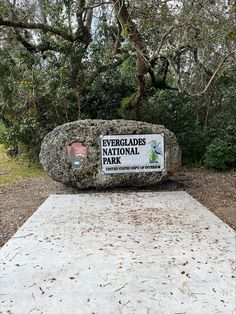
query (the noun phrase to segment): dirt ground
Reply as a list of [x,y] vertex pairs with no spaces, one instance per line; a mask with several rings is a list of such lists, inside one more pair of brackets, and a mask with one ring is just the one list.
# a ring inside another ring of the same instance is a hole
[[[168,191],[185,190],[230,226],[236,230],[236,172],[224,173],[215,173],[202,168],[198,168],[190,169],[184,168],[169,180],[161,185],[150,188],[141,189],[139,190],[164,191]],[[0,246],[4,245],[5,242],[12,237],[12,236],[34,212],[50,194],[66,194],[79,193],[75,189],[69,188],[59,183],[54,182],[50,177],[42,177],[30,178],[19,181],[15,185],[0,184]],[[131,192],[138,189],[130,189]]]

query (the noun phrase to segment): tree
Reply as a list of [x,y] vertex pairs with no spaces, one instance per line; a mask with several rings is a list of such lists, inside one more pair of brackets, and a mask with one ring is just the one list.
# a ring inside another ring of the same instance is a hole
[[[78,118],[80,115],[80,98],[87,86],[92,84],[99,74],[122,63],[125,57],[119,58],[107,57],[107,61],[103,60],[96,62],[97,67],[94,66],[93,60],[88,60],[88,56],[92,51],[88,48],[92,41],[92,34],[91,27],[93,19],[93,9],[101,5],[95,3],[95,0],[85,1],[46,1],[40,0],[33,3],[25,2],[16,2],[4,1],[1,8],[2,15],[0,19],[0,25],[5,26],[1,28],[2,40],[6,43],[4,48],[14,51],[17,44],[17,50],[20,44],[20,48],[25,57],[24,64],[28,63],[32,70],[35,68],[38,70],[43,68],[48,70],[49,64],[51,64],[58,74],[57,82],[61,88],[65,87],[77,100]],[[22,53],[20,56],[14,53],[13,59],[22,59]],[[99,45],[94,40],[94,46]],[[11,53],[7,56],[12,59]],[[64,77],[66,82],[62,82]],[[89,65],[89,71],[86,70]]]
[[[118,66],[130,55],[137,60],[136,65],[136,75],[138,83],[138,88],[136,96],[133,100],[133,106],[144,98],[145,82],[145,75],[149,74],[152,80],[152,84],[158,88],[175,89],[190,95],[200,95],[205,93],[219,72],[225,66],[226,60],[235,53],[233,42],[235,38],[234,21],[234,3],[225,0],[215,1],[210,0],[197,2],[183,0],[174,2],[169,0],[161,1],[132,1],[114,0],[110,2],[95,0],[54,1],[40,0],[32,3],[27,1],[23,2],[4,0],[1,9],[0,24],[7,40],[18,41],[34,59],[37,54],[49,52],[58,53],[63,56],[64,62],[69,58],[69,87],[75,90],[79,101],[80,95],[88,84],[92,83],[99,74],[111,68]],[[104,59],[99,61],[99,66],[93,69],[93,65],[88,58],[94,42],[101,42],[102,38],[97,39],[96,27],[99,19],[103,21],[104,34],[110,32],[113,39],[114,49],[106,39],[106,53],[110,62],[106,63]],[[206,86],[200,91],[188,90],[184,83],[185,77],[194,78],[194,74],[200,70],[208,77]],[[166,82],[169,71],[174,75],[175,83],[172,87]],[[124,44],[127,38],[132,45],[131,49],[125,49]],[[84,68],[85,64],[90,66],[89,75],[85,77]],[[114,5],[115,15],[111,10]],[[107,22],[109,17],[112,22]]]
[[[139,84],[139,89],[133,103],[135,105],[144,95],[144,76],[149,73],[152,79],[152,84],[158,88],[177,90],[183,93],[193,96],[200,96],[206,93],[220,70],[226,66],[226,60],[236,52],[233,42],[236,36],[235,32],[234,11],[235,5],[228,1],[202,1],[198,2],[190,1],[150,1],[146,3],[135,1],[136,5],[133,6],[133,12],[136,12],[136,18],[140,19],[139,24],[144,25],[142,32],[147,40],[145,44],[127,9],[122,0],[118,1],[114,0],[114,4],[118,18],[123,28],[127,30],[127,34],[135,49],[137,58],[136,73]],[[194,81],[192,85],[196,85],[194,78],[199,75],[208,77],[201,80],[206,82],[202,87],[197,84],[198,90],[192,89],[187,86],[191,81]],[[168,84],[167,78],[170,71],[175,81],[175,85]],[[147,12],[147,17],[143,19],[142,12]],[[147,27],[151,23],[152,28]],[[153,32],[157,33],[153,36]]]
[[[136,0],[39,0],[33,1],[3,0],[0,5],[0,50],[1,94],[0,99],[1,117],[5,124],[13,125],[19,128],[22,123],[18,116],[23,114],[27,124],[29,118],[46,131],[57,124],[80,118],[85,111],[83,100],[90,92],[92,87],[105,77],[105,73],[123,76],[121,81],[127,81],[128,87],[123,102],[125,108],[131,110],[138,107],[155,92],[160,90],[175,91],[200,99],[210,94],[221,75],[233,72],[233,58],[235,54],[235,2],[228,0],[204,0],[199,1],[179,0],[150,0],[146,1]],[[123,69],[128,66],[129,72]],[[235,78],[230,74],[230,78]]]

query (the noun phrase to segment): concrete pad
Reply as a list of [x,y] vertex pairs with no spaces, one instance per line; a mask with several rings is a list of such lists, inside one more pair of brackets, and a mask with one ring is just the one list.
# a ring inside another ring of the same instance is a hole
[[234,271],[235,261],[235,234],[233,230],[185,192],[142,192],[137,193],[96,193],[76,195],[60,195],[50,196],[45,202],[1,250],[1,269],[0,314],[22,314],[35,313],[58,314],[110,314],[114,313],[161,314],[185,313],[190,314],[235,313],[235,275]]

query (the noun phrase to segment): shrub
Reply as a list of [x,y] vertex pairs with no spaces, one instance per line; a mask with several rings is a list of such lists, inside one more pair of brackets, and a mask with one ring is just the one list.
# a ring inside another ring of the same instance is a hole
[[236,145],[231,145],[225,140],[219,139],[215,139],[207,148],[204,157],[204,162],[207,167],[212,169],[219,170],[224,170],[236,167]]

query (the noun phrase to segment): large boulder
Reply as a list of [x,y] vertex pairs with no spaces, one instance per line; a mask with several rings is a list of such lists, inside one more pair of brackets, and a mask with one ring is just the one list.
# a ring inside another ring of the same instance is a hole
[[151,124],[143,122],[126,120],[82,120],[64,124],[57,127],[51,132],[46,135],[42,143],[40,155],[40,160],[44,168],[53,179],[67,185],[81,189],[96,188],[103,188],[131,186],[144,186],[153,185],[164,180],[178,170],[181,160],[181,153],[175,135],[163,126]]

